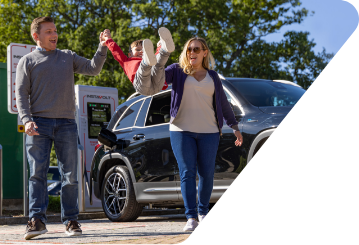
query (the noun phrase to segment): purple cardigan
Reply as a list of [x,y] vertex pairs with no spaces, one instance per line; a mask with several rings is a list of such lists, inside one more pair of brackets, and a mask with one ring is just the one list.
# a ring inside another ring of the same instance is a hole
[[[239,131],[238,124],[236,120],[232,109],[230,106],[223,89],[221,81],[217,73],[212,70],[208,70],[209,74],[214,81],[215,89],[215,110],[220,133],[221,135],[221,129],[223,126],[223,119],[225,120],[226,124],[230,127],[235,131]],[[170,123],[172,123],[176,116],[178,112],[181,102],[183,94],[185,81],[188,75],[184,73],[182,69],[177,62],[169,66],[165,70],[165,76],[167,84],[172,84],[171,99],[171,107],[170,112],[171,118]]]

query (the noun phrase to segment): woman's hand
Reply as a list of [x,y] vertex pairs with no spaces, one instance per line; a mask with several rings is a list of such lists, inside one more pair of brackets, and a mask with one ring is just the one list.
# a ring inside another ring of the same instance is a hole
[[243,138],[240,132],[241,131],[235,131],[235,135],[237,138],[236,142],[235,140],[235,145],[237,146],[241,146],[243,142]]

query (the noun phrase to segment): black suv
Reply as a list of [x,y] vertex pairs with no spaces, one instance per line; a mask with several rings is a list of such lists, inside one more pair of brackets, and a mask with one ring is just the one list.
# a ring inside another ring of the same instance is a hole
[[[113,221],[133,221],[140,215],[144,205],[151,205],[155,207],[183,207],[183,201],[181,193],[179,171],[171,146],[169,128],[171,96],[171,86],[167,89],[153,96],[143,96],[137,93],[133,94],[126,102],[118,106],[108,125],[107,129],[113,132],[121,143],[110,147],[102,144],[96,151],[92,161],[91,169],[90,194],[94,188],[94,195],[102,201],[103,208],[108,218]],[[243,143],[242,147],[236,147],[234,143],[236,139],[231,128],[224,124],[216,159],[213,190],[210,203],[214,204],[221,196],[256,153],[304,93],[306,91],[296,84],[288,81],[234,78],[222,78],[222,83],[227,98],[231,105],[243,136]],[[92,203],[92,195],[89,199]]]

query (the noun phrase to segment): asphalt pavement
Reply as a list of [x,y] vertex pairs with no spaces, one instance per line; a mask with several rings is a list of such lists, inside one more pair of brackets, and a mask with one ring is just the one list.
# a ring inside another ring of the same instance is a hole
[[[195,231],[189,232],[182,232],[186,222],[185,214],[171,214],[173,215],[141,216],[134,222],[112,222],[106,218],[89,220],[80,220],[81,228],[83,232],[82,236],[74,237],[70,237],[65,234],[65,226],[59,222],[50,222],[46,224],[48,233],[36,237],[30,240],[24,240],[26,224],[13,224],[0,226],[0,244],[62,244],[123,245],[127,244],[136,245],[159,244],[176,244],[185,245],[194,244],[198,245],[223,244],[262,245],[292,244],[299,245],[359,245],[359,234],[358,229],[354,231],[339,231],[339,226],[334,230],[325,232],[304,230],[300,231],[284,231],[283,228],[279,231],[245,231],[239,223],[238,229],[233,229],[236,219],[240,218],[243,222],[248,217],[223,217],[209,216]],[[221,230],[221,227],[232,219],[232,229],[230,232],[228,228]],[[265,219],[262,217],[253,217],[256,219]],[[213,223],[217,219],[221,219]]]
[[76,237],[70,237],[65,234],[65,227],[62,223],[58,222],[47,223],[47,233],[36,237],[30,240],[24,240],[24,236],[26,224],[13,224],[0,226],[0,244],[27,244],[31,243],[42,244],[74,244],[95,243],[139,244],[174,244],[183,242],[191,234],[188,232],[183,232],[182,230],[186,222],[185,214],[174,214],[172,215],[144,216],[139,217],[135,222],[111,222],[106,218],[90,220],[81,220],[80,222],[83,235]]

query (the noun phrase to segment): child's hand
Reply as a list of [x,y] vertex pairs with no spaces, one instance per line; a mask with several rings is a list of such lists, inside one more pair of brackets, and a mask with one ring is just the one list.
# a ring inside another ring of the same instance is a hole
[[111,37],[110,30],[109,29],[105,29],[104,31],[104,35],[106,42],[108,38],[109,40]]
[[106,43],[106,41],[110,38],[111,38],[110,30],[106,29],[105,29],[103,33],[102,31],[99,38],[100,40],[100,44],[103,46],[107,46]]
[[161,45],[161,41],[159,41],[158,40],[157,47],[160,47]]

